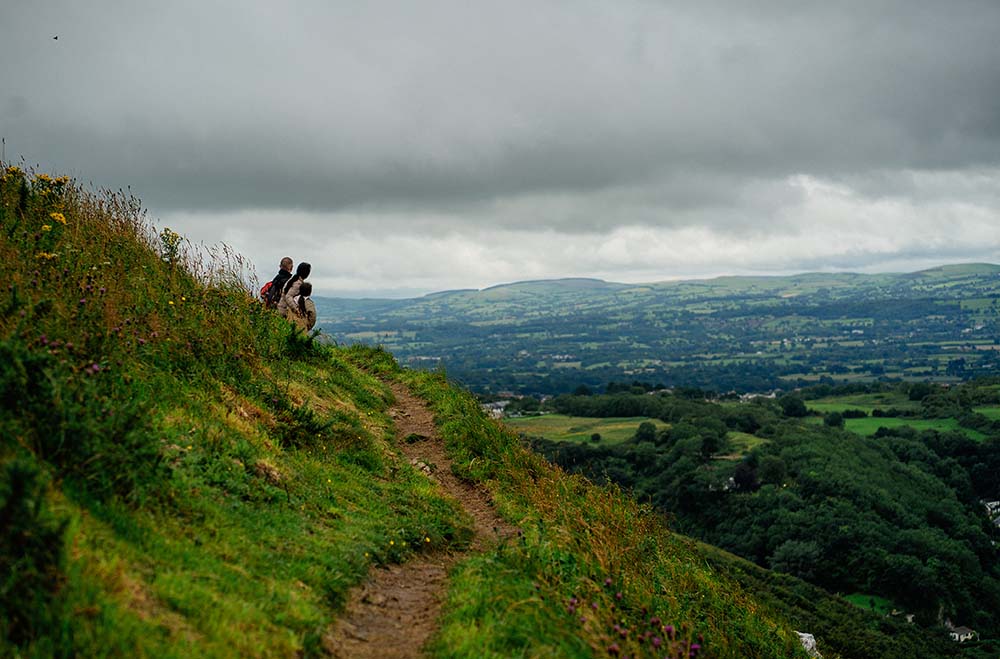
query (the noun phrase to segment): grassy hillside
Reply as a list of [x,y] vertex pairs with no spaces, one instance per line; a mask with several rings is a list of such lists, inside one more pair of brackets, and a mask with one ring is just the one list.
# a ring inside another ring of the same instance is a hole
[[653,656],[653,636],[661,637],[655,655],[686,656],[696,644],[704,657],[803,657],[781,608],[762,605],[734,581],[708,565],[691,542],[669,533],[656,515],[609,487],[600,489],[556,469],[520,445],[516,436],[481,414],[475,401],[437,376],[401,370],[388,353],[368,348],[336,348],[299,333],[253,300],[244,262],[224,249],[200,253],[171,231],[154,232],[135,199],[121,194],[90,194],[68,180],[4,167],[0,171],[0,272],[4,281],[0,343],[0,656],[82,656],[231,657],[320,655],[323,635],[340,613],[349,589],[380,565],[404,562],[420,552],[467,551],[471,525],[465,512],[404,460],[394,444],[386,380],[404,381],[433,405],[459,475],[489,490],[499,512],[522,531],[516,541],[465,555],[455,566],[443,619],[429,651],[434,656]]

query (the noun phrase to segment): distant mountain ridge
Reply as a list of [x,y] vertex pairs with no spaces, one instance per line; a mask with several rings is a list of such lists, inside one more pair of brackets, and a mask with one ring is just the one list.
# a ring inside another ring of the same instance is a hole
[[817,281],[817,282],[848,279],[859,280],[883,280],[887,278],[905,278],[912,279],[941,277],[1000,276],[1000,265],[987,263],[969,263],[965,264],[949,264],[912,272],[875,273],[841,272],[830,273],[809,271],[790,275],[724,275],[708,278],[697,278],[630,283],[608,281],[597,278],[577,277],[525,280],[496,284],[481,289],[473,288],[450,289],[433,292],[410,298],[394,298],[372,297],[350,298],[315,296],[316,299],[362,301],[390,301],[398,303],[455,295],[474,294],[509,289],[545,292],[557,290],[600,289],[604,290],[651,289],[685,285],[710,285],[714,283],[745,282],[749,284],[760,283]]
[[975,263],[947,265],[911,273],[806,273],[784,276],[727,276],[708,279],[629,284],[582,278],[514,282],[477,290],[452,291],[399,300],[317,298],[321,326],[339,341],[382,343],[405,362],[423,365],[440,362],[470,386],[484,390],[501,388],[552,393],[583,383],[598,384],[609,379],[645,379],[717,389],[764,390],[830,378],[836,380],[885,377],[955,379],[996,367],[994,355],[981,348],[966,356],[947,344],[972,338],[978,346],[998,338],[996,297],[1000,296],[1000,264]]

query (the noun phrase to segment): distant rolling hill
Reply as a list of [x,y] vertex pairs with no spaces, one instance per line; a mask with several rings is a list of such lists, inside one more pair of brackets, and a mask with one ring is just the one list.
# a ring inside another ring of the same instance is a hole
[[716,279],[627,284],[580,278],[518,282],[477,290],[448,291],[405,300],[316,298],[322,329],[339,341],[381,344],[392,350],[404,364],[427,367],[443,364],[449,373],[475,390],[556,393],[584,384],[595,386],[611,380],[636,380],[723,390],[758,391],[824,381],[846,381],[885,378],[956,380],[1000,370],[1000,265],[963,263],[903,274],[812,273],[773,277],[720,277]]

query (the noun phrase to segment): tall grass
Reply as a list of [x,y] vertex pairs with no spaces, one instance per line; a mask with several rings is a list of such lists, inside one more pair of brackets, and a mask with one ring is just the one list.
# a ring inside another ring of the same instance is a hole
[[348,591],[375,564],[403,561],[413,552],[468,543],[469,519],[391,451],[386,387],[258,303],[248,263],[225,246],[201,249],[167,228],[157,232],[134,197],[120,191],[86,191],[72,181],[0,164],[0,541],[0,656],[287,656],[318,653],[322,636]]

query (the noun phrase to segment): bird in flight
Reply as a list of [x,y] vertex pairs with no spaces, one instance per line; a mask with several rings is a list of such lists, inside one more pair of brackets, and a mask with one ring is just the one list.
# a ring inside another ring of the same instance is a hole
[[53,40],[57,40],[59,39],[58,35],[52,37]]

